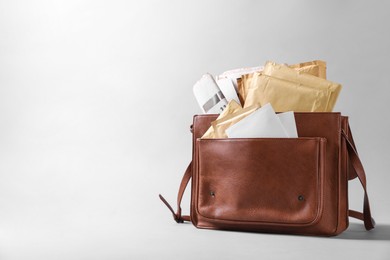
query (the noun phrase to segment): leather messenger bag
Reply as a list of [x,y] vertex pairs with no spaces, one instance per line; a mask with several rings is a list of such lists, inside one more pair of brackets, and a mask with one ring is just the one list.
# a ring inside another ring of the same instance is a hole
[[[332,236],[342,233],[348,226],[348,216],[363,220],[366,230],[374,228],[374,221],[371,215],[366,186],[366,177],[353,140],[347,117],[335,112],[330,113],[296,112],[295,117],[299,138],[246,138],[200,139],[218,115],[195,115],[191,129],[193,134],[193,158],[183,177],[178,193],[176,213],[161,195],[158,196],[170,210],[178,224],[189,220],[198,228],[266,232],[326,236]],[[348,181],[357,177],[362,184],[364,191],[363,213],[348,209]],[[183,194],[191,178],[191,205],[190,216],[182,215],[180,206]]]

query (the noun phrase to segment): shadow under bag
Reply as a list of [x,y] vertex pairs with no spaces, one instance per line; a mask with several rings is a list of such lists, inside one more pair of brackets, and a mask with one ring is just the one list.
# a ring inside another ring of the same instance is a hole
[[[353,140],[347,117],[335,112],[330,113],[296,112],[295,117],[299,138],[246,138],[200,139],[218,115],[195,115],[192,128],[193,136],[193,158],[184,175],[179,189],[177,201],[177,213],[160,194],[160,199],[168,206],[176,222],[190,221],[199,228],[251,231],[308,235],[329,236],[340,234],[348,227],[348,216],[363,220],[366,230],[374,228],[375,223],[371,215],[366,186],[366,177]],[[357,177],[364,188],[364,202],[363,213],[348,209],[348,181]],[[191,178],[191,216],[182,216],[180,205],[184,191]]]

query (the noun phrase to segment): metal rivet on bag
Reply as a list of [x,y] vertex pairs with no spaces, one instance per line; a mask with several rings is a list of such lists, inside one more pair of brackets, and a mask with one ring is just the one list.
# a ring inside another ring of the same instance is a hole
[[299,194],[298,199],[299,201],[303,201],[304,200],[304,196],[300,195]]
[[210,194],[213,198],[215,195],[216,194],[212,191],[210,191]]

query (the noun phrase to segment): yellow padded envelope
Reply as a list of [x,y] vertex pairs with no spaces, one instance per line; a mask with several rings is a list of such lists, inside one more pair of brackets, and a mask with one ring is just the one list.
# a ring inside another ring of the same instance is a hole
[[317,76],[321,78],[326,79],[326,63],[325,61],[317,60],[313,60],[315,61],[310,61],[297,64],[289,65],[290,68],[294,68],[295,70],[304,72],[312,75]]
[[263,71],[259,73],[255,73],[247,93],[244,108],[257,104],[261,106],[270,103],[277,112],[293,111],[298,112],[331,112],[333,109],[338,96],[341,89],[341,85],[306,73],[302,71],[298,71],[285,65],[277,64],[273,62],[267,62]]
[[232,125],[238,122],[259,108],[259,105],[254,105],[239,110],[233,113],[229,114],[222,118],[216,120],[211,123],[214,131],[214,138],[226,138],[228,137],[225,131],[228,128]]
[[[219,120],[224,118],[227,116],[237,112],[241,110],[242,108],[240,104],[233,100],[231,100],[228,104],[227,106],[222,113],[218,116],[217,120]],[[215,131],[214,133],[214,129],[211,125],[210,127],[206,132],[201,138],[216,138]]]

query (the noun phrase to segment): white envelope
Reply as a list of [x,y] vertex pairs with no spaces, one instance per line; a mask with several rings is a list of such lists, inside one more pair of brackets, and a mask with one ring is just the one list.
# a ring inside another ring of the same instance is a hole
[[221,79],[217,79],[216,82],[226,99],[228,103],[229,102],[232,100],[235,100],[238,104],[242,104],[241,103],[237,95],[237,93],[232,81],[230,78],[219,78]]
[[207,73],[202,76],[200,80],[197,81],[193,87],[193,91],[197,101],[203,112],[209,114],[218,114],[222,112],[228,103],[226,99],[215,81],[212,75]]
[[229,138],[266,138],[289,137],[286,131],[279,118],[276,114],[271,105],[268,103],[240,121],[226,129],[226,133]]
[[286,112],[277,114],[289,138],[298,138],[298,136],[295,119],[293,111],[290,111]]

